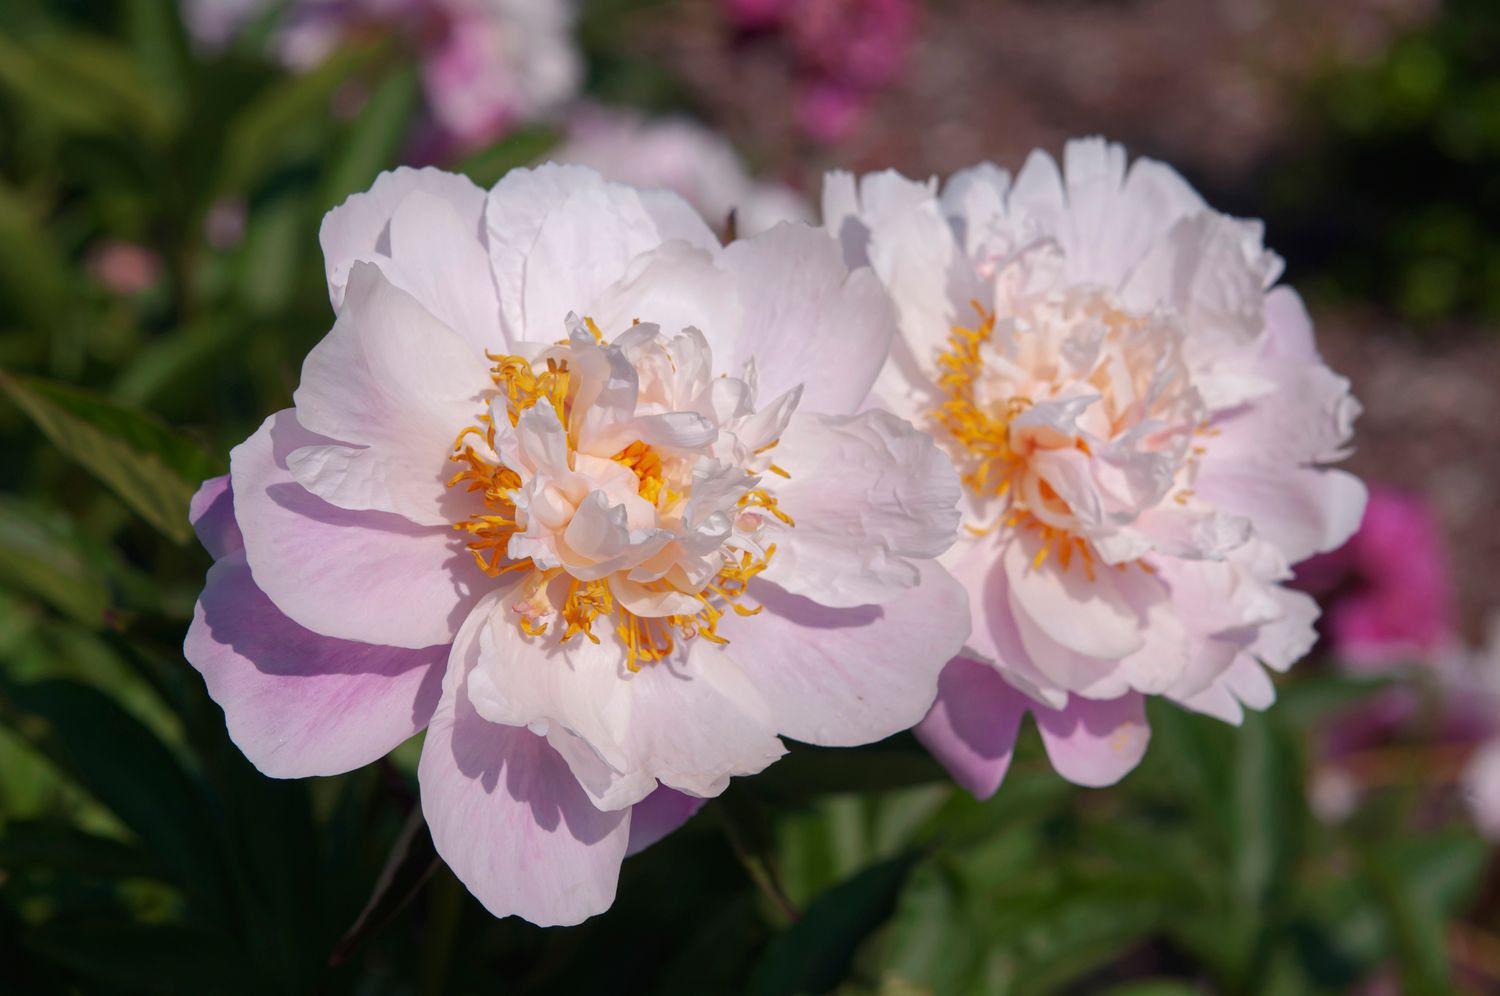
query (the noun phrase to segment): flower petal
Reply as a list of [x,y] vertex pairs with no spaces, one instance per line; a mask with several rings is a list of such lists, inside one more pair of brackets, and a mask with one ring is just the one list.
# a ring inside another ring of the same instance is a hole
[[627,851],[627,856],[639,853],[668,835],[684,824],[699,811],[707,800],[682,793],[666,787],[660,787],[632,808],[631,813],[629,845]]
[[477,633],[486,620],[478,611],[456,641],[441,700],[429,726],[418,770],[423,811],[439,854],[471,892],[496,916],[516,915],[541,926],[575,924],[610,907],[616,892],[618,873],[630,838],[630,811],[602,812],[592,805],[563,760],[545,739],[523,728],[493,724],[479,716],[468,697],[465,673],[477,650]]
[[[350,270],[360,261],[391,263],[394,244],[405,243],[395,256],[396,263],[431,267],[450,256],[445,245],[442,253],[423,260],[436,246],[411,239],[393,240],[392,220],[402,203],[421,192],[430,208],[436,201],[444,206],[444,221],[459,220],[458,228],[446,227],[446,234],[455,242],[483,246],[483,234],[484,192],[464,175],[432,168],[415,169],[405,166],[379,175],[366,193],[356,193],[325,215],[317,238],[323,247],[323,260],[329,274],[329,296],[336,312],[344,306],[344,289],[350,279]],[[446,304],[439,299],[423,300],[429,310],[439,315]],[[490,303],[496,298],[492,283],[487,277],[474,291],[488,290]],[[399,280],[395,283],[422,298],[418,287],[409,287]]]
[[916,736],[961,786],[979,799],[990,798],[998,788],[1010,764],[1018,729],[1030,703],[1026,696],[1009,685],[993,667],[959,657],[948,664],[940,677],[938,697],[928,715],[913,729]]
[[408,294],[392,285],[377,267],[360,262],[352,269],[342,312],[330,333],[307,355],[295,399],[298,423],[311,432],[352,445],[316,445],[290,454],[288,466],[300,484],[329,503],[345,509],[393,512],[421,525],[444,526],[465,519],[474,500],[464,489],[446,487],[456,468],[450,457],[455,436],[484,410],[484,395],[494,391],[484,361]]
[[829,608],[757,578],[750,586],[750,597],[765,609],[751,618],[728,614],[720,621],[719,633],[730,641],[726,649],[771,706],[780,734],[820,746],[849,746],[872,742],[913,726],[922,719],[936,696],[938,677],[945,663],[957,654],[969,629],[968,600],[962,588],[941,568],[930,562],[921,562],[921,582],[898,599],[884,604],[847,608]]
[[382,756],[425,727],[438,701],[447,647],[410,650],[332,639],[308,631],[283,615],[255,585],[242,552],[232,552],[211,568],[183,648],[186,658],[203,674],[210,696],[223,708],[231,738],[263,774],[284,778],[336,774],[355,769]]
[[334,638],[416,649],[450,642],[477,595],[492,585],[451,528],[418,526],[388,513],[347,511],[328,504],[296,483],[287,467],[288,454],[302,447],[329,442],[303,428],[290,408],[270,417],[254,435],[231,451],[231,472],[236,517],[244,537],[246,556],[257,585],[288,617],[314,632]]
[[1098,788],[1116,783],[1136,766],[1144,755],[1150,738],[1150,730],[1146,721],[1143,696],[1133,693],[1111,700],[1093,700],[1074,696],[1063,710],[1054,710],[1038,705],[1032,707],[1050,760],[1059,774],[1078,785]]
[[[564,644],[551,635],[528,639],[508,616],[507,602],[500,605],[480,639],[480,660],[469,679],[469,692],[477,710],[491,721],[546,730],[597,807],[613,810],[638,803],[660,783],[706,798],[722,793],[732,776],[755,774],[785,753],[766,702],[730,656],[697,639],[684,658],[643,665],[633,673],[626,666],[626,647],[601,623],[598,645],[579,635]],[[560,730],[572,735],[579,744],[558,735]]]
[[764,576],[786,590],[826,605],[845,607],[885,602],[898,597],[918,581],[919,571],[912,560],[936,557],[952,545],[959,520],[960,483],[948,457],[923,433],[886,412],[872,411],[853,416],[835,417],[794,413],[771,458],[790,476],[774,486],[780,509],[797,524],[776,534],[777,551]]
[[824,231],[805,225],[783,224],[754,237],[731,243],[723,252],[720,265],[738,280],[744,314],[743,325],[729,332],[704,328],[721,370],[738,371],[753,358],[763,397],[772,397],[803,384],[802,410],[837,415],[855,411],[870,392],[895,336],[895,314],[876,276],[868,270],[847,271],[837,242]]
[[243,548],[243,539],[234,516],[233,500],[229,474],[205,480],[191,500],[189,510],[189,519],[202,545],[215,560]]
[[1275,545],[1291,564],[1342,545],[1359,527],[1367,498],[1366,485],[1346,472],[1332,469],[1273,469],[1238,463],[1205,461],[1195,486],[1198,498],[1250,519],[1257,535]]
[[1073,558],[1065,567],[1057,550],[1038,561],[1046,543],[1031,531],[1022,531],[1007,544],[1003,558],[1014,608],[1057,644],[1083,656],[1111,660],[1120,658],[1143,647],[1142,620],[1124,594],[1119,573],[1103,565],[1095,566],[1091,577],[1081,557]]

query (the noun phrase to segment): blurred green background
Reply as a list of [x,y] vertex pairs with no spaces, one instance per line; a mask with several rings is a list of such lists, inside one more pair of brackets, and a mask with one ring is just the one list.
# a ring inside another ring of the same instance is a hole
[[[547,931],[489,917],[434,857],[416,812],[415,743],[350,776],[289,783],[262,778],[238,753],[179,646],[209,559],[190,537],[185,509],[198,480],[226,469],[228,449],[289,400],[303,356],[331,324],[316,230],[323,212],[412,154],[425,98],[411,47],[375,29],[349,37],[313,68],[291,73],[266,54],[271,20],[253,21],[219,53],[196,48],[167,0],[6,0],[0,7],[0,837],[0,986],[12,993],[846,992],[851,993],[1291,993],[1500,991],[1500,889],[1490,848],[1470,826],[1455,779],[1460,764],[1421,676],[1406,679],[1421,706],[1391,740],[1357,758],[1358,804],[1314,815],[1322,730],[1397,681],[1305,662],[1280,686],[1280,703],[1236,729],[1168,707],[1154,710],[1148,760],[1113,790],[1079,790],[1052,774],[1031,731],[1000,794],[983,804],[966,797],[908,736],[846,753],[799,747],[764,776],[736,784],[673,837],[626,863],[615,908],[579,928]],[[797,69],[773,40],[732,27],[720,4],[604,0],[583,5],[575,31],[589,99],[693,115],[730,135],[752,166],[797,190],[814,191],[825,166],[946,171],[989,156],[1015,167],[1028,147],[1095,130],[1177,163],[1222,208],[1269,219],[1269,239],[1314,303],[1333,362],[1353,373],[1373,423],[1356,466],[1410,487],[1450,481],[1404,451],[1410,434],[1460,434],[1451,463],[1475,462],[1477,507],[1433,496],[1451,533],[1466,637],[1494,610],[1492,508],[1500,453],[1472,443],[1494,433],[1500,284],[1500,6],[1490,2],[1259,4],[1248,26],[1226,3],[932,3],[923,8],[907,67],[838,141],[814,140],[790,126]],[[1433,391],[1422,372],[1460,355],[1479,411],[1387,418],[1365,384]],[[484,184],[544,153],[561,134],[557,119],[527,122],[486,147],[436,157]]]

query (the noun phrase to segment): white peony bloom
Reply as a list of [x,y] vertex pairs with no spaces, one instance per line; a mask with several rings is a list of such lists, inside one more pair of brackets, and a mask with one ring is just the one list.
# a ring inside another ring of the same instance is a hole
[[964,784],[982,795],[999,786],[1022,714],[1034,712],[1056,768],[1078,783],[1116,781],[1140,759],[1148,739],[1142,696],[1159,695],[1231,722],[1274,699],[1263,665],[1283,671],[1312,647],[1316,606],[1283,586],[1293,563],[1341,544],[1360,523],[1366,492],[1359,480],[1324,465],[1342,458],[1359,407],[1317,354],[1308,317],[1294,290],[1276,285],[1282,261],[1261,246],[1261,225],[1213,212],[1174,170],[1146,159],[1127,167],[1124,149],[1096,139],[1068,143],[1062,170],[1046,153],[1034,153],[1016,178],[988,163],[953,176],[942,190],[892,173],[828,176],[824,194],[825,225],[842,240],[849,263],[872,265],[897,305],[901,334],[876,389],[882,405],[926,428],[949,454],[966,484],[965,531],[944,562],[969,589],[975,629],[967,648],[944,676],[944,694],[918,733]]

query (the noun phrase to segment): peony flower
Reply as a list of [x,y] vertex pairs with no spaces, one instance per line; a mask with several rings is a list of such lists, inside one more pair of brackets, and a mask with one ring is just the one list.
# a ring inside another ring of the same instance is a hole
[[1342,457],[1358,407],[1315,351],[1310,321],[1294,290],[1275,286],[1282,264],[1261,246],[1261,226],[1216,213],[1168,166],[1141,159],[1128,170],[1122,148],[1092,139],[1069,143],[1061,171],[1050,156],[1036,152],[1017,177],[988,164],[957,174],[942,189],[891,173],[827,178],[824,217],[854,263],[868,260],[894,297],[901,333],[875,392],[883,406],[927,429],[952,458],[965,484],[964,531],[944,562],[969,591],[975,632],[943,677],[941,696],[917,734],[971,792],[987,796],[1000,785],[1022,716],[1033,713],[1054,767],[1080,785],[1111,784],[1137,764],[1149,740],[1143,699],[1154,694],[1232,723],[1275,698],[1265,667],[1284,671],[1311,647],[1317,608],[1308,596],[1285,588],[1293,563],[1341,544],[1359,523],[1366,494],[1358,479],[1323,466]]
[[321,232],[336,323],[306,360],[292,408],[276,413],[231,454],[231,474],[204,484],[192,513],[205,545],[216,557],[184,648],[224,711],[231,736],[263,773],[284,778],[336,773],[366,764],[426,727],[419,774],[423,810],[439,853],[489,910],[546,924],[575,923],[611,905],[621,858],[667,833],[735,776],[756,773],[782,755],[781,735],[819,745],[855,745],[915,724],[934,700],[938,676],[968,630],[964,593],[934,560],[953,542],[960,487],[945,455],[921,432],[887,412],[862,410],[894,333],[893,315],[874,275],[848,269],[822,229],[790,224],[724,247],[676,195],[607,183],[588,168],[552,165],[510,173],[487,195],[463,178],[434,170],[389,172],[327,216]]
[[1420,497],[1385,488],[1373,489],[1361,525],[1349,541],[1336,550],[1310,559],[1297,569],[1297,586],[1324,600],[1326,615],[1322,628],[1335,655],[1353,669],[1376,670],[1439,658],[1456,643],[1456,608],[1439,526],[1428,503]]
[[592,167],[611,180],[640,187],[659,187],[675,191],[716,227],[734,214],[737,233],[742,236],[755,235],[783,221],[810,221],[811,211],[804,198],[783,185],[752,180],[730,144],[721,136],[684,116],[649,120],[632,113],[585,105],[570,114],[566,140],[548,154],[555,161]]
[[[550,113],[576,93],[582,79],[581,59],[571,38],[573,7],[569,0],[294,0],[286,4],[272,41],[277,56],[289,68],[305,71],[322,62],[343,39],[374,29],[396,31],[418,56],[429,112],[444,146],[473,149],[499,138],[519,123]],[[268,0],[183,0],[184,20],[202,48],[219,50],[246,24],[275,10]]]

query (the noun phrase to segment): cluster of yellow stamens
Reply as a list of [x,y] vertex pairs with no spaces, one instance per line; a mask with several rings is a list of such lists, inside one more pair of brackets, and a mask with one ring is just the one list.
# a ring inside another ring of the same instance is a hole
[[938,385],[947,395],[931,416],[961,448],[966,459],[962,481],[979,497],[1000,497],[1007,493],[1022,462],[1010,444],[1010,424],[1012,419],[1031,405],[1030,399],[1022,397],[1009,398],[1002,410],[997,411],[976,401],[976,385],[984,370],[982,350],[994,331],[996,317],[976,301],[972,301],[979,320],[976,328],[952,325],[947,345],[937,356]]
[[[970,302],[979,317],[975,327],[952,325],[947,343],[936,358],[937,383],[946,395],[931,417],[959,447],[963,483],[980,499],[1000,499],[1009,495],[1018,476],[1026,471],[1026,460],[1011,445],[1011,422],[1034,403],[1029,397],[1013,396],[1000,405],[984,405],[975,394],[984,370],[983,348],[994,332],[997,317],[976,301]],[[1096,556],[1086,539],[1041,521],[1030,510],[1017,504],[1012,494],[1008,509],[997,522],[985,527],[967,526],[970,532],[982,536],[1003,528],[1036,532],[1042,543],[1032,561],[1033,569],[1039,569],[1054,554],[1064,572],[1077,558],[1090,581],[1096,580]],[[1066,508],[1066,501],[1045,481],[1040,481],[1037,490],[1043,501]],[[1087,443],[1080,439],[1074,445],[1087,454]],[[1133,562],[1149,573],[1150,566],[1141,561]],[[1123,570],[1129,565],[1117,564],[1115,568]]]
[[[510,560],[507,548],[520,528],[514,494],[523,484],[518,472],[476,450],[470,436],[484,439],[491,454],[495,451],[496,430],[492,416],[484,415],[457,436],[450,459],[464,466],[447,483],[481,495],[487,510],[453,526],[469,535],[467,546],[481,570],[491,577],[530,570],[517,610],[519,628],[529,636],[542,636],[551,626],[544,616],[554,611],[562,628],[562,643],[580,635],[599,644],[593,625],[601,618],[611,620],[627,652],[626,666],[632,671],[667,658],[680,642],[699,636],[715,644],[728,643],[716,630],[727,609],[745,617],[759,613],[760,607],[741,604],[751,580],[766,569],[776,548],[772,543],[761,554],[738,550],[726,553],[724,565],[702,590],[684,592],[663,579],[637,585],[648,592],[686,594],[699,604],[694,612],[657,617],[636,615],[618,601],[607,578],[582,580],[569,576],[562,568],[542,570],[529,558]],[[506,413],[513,427],[523,411],[538,404],[552,405],[572,444],[570,376],[566,361],[549,358],[542,372],[520,356],[486,354],[493,363],[492,379],[506,403]],[[612,458],[635,472],[639,495],[661,511],[668,511],[687,497],[672,486],[661,453],[638,439]],[[791,527],[793,520],[778,508],[776,497],[762,488],[748,490],[737,502],[741,511],[761,511]],[[591,318],[586,326],[600,344],[605,341]],[[555,607],[549,595],[562,601]]]

